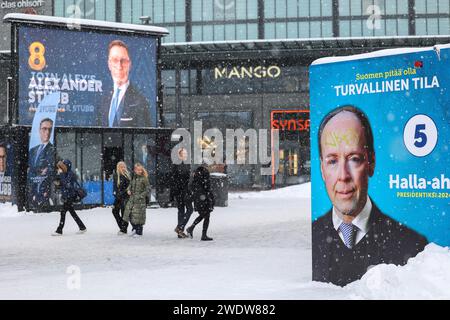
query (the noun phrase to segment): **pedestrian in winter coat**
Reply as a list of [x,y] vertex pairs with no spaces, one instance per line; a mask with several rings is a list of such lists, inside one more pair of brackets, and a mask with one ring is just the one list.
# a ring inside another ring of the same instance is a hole
[[214,204],[215,200],[211,190],[210,176],[209,171],[204,167],[202,166],[195,169],[192,184],[192,189],[194,205],[194,209],[200,214],[194,221],[192,225],[186,229],[187,232],[190,237],[193,238],[193,231],[196,225],[203,220],[203,228],[201,240],[206,241],[214,240],[207,236],[207,230],[209,226],[210,214],[214,208]]
[[117,162],[116,170],[113,174],[113,194],[115,198],[112,213],[116,221],[119,228],[118,235],[123,235],[127,233],[128,222],[123,220],[125,209],[125,207],[129,197],[127,191],[128,187],[130,183],[131,176],[124,161]]
[[181,148],[178,152],[178,158],[183,163],[177,164],[173,164],[171,170],[171,189],[172,193],[175,198],[177,203],[178,213],[178,223],[174,231],[178,234],[178,238],[186,238],[187,236],[184,232],[185,227],[188,222],[190,217],[193,212],[192,201],[189,188],[190,177],[191,177],[190,165],[185,163],[188,157],[187,151],[185,148]]
[[79,228],[78,234],[86,232],[86,228],[81,220],[74,210],[73,203],[77,197],[76,190],[78,186],[77,178],[71,169],[71,164],[70,160],[62,160],[57,163],[57,169],[59,176],[59,183],[60,185],[63,204],[63,207],[60,213],[60,221],[59,225],[56,230],[52,235],[56,236],[60,236],[62,235],[65,222],[65,217],[68,210],[77,224]]
[[134,173],[131,181],[128,187],[127,192],[129,196],[126,206],[124,215],[123,220],[132,224],[133,230],[132,236],[135,235],[142,236],[143,232],[143,226],[146,221],[146,198],[148,194],[150,186],[148,178],[148,174],[144,167],[140,163],[136,163],[134,167]]

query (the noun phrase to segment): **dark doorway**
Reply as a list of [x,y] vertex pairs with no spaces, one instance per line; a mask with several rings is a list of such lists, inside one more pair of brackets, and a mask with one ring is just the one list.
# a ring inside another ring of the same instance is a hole
[[104,148],[103,157],[105,180],[109,181],[110,180],[118,162],[123,161],[124,157],[124,152],[123,148],[119,147],[106,147]]

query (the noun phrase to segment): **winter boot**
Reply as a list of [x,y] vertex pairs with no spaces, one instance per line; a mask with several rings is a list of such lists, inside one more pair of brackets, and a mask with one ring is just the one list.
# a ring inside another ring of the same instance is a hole
[[179,239],[180,238],[187,238],[188,236],[184,233],[182,229],[181,229],[177,226],[174,231],[177,233]]
[[193,232],[195,225],[192,225],[186,229],[186,231],[188,235],[192,240],[193,236]]
[[205,230],[202,232],[202,235],[201,240],[204,241],[211,241],[214,239],[209,237],[208,237]]

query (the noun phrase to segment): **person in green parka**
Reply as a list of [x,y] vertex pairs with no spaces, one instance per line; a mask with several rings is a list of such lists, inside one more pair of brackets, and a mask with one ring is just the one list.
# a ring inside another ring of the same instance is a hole
[[146,198],[149,192],[150,186],[148,178],[148,174],[145,168],[139,163],[134,164],[134,174],[132,179],[128,187],[127,192],[129,196],[129,199],[126,205],[123,219],[127,222],[130,222],[133,228],[131,236],[142,236],[143,232],[143,226],[146,220]]

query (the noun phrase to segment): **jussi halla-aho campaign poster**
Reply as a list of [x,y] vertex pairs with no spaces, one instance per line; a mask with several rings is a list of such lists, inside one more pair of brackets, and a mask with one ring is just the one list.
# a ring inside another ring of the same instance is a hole
[[390,49],[366,54],[335,58],[324,58],[314,61],[310,68],[312,214],[312,228],[313,280],[332,283],[343,286],[362,277],[371,266],[383,263],[402,265],[423,250],[430,241],[442,246],[450,246],[450,160],[449,156],[450,127],[450,45],[439,45],[434,47],[423,48]]

